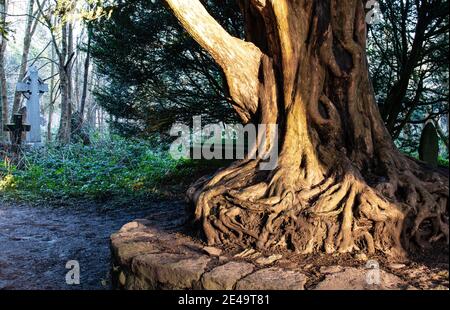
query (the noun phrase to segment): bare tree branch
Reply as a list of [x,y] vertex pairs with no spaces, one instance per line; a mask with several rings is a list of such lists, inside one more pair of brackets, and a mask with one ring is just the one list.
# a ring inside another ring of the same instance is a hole
[[188,33],[206,50],[210,53],[214,60],[218,63],[225,73],[231,96],[236,104],[235,107],[244,122],[250,120],[250,115],[256,112],[258,105],[258,74],[262,53],[255,45],[232,36],[210,15],[199,0],[165,0],[179,21]]

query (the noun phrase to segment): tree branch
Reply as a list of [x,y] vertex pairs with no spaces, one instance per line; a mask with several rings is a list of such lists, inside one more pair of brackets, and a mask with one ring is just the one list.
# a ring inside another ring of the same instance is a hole
[[433,120],[434,125],[441,140],[445,145],[447,149],[447,152],[449,149],[449,139],[444,132],[441,127],[438,121],[437,120]]
[[213,58],[220,66],[224,72],[226,77],[230,93],[235,103],[234,107],[244,122],[245,123],[251,120],[253,114],[255,114],[258,106],[258,74],[261,60],[262,52],[253,44],[232,36],[210,15],[199,0],[165,0],[183,27]]

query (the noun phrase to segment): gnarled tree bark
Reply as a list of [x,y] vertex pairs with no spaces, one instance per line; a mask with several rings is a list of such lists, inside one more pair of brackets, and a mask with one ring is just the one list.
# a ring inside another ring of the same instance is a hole
[[[288,248],[302,254],[323,251],[328,253],[362,251],[373,253],[378,251],[394,257],[405,257],[405,250],[416,244],[423,246],[444,237],[448,241],[448,178],[425,170],[416,162],[402,155],[396,148],[382,121],[375,100],[369,76],[365,49],[366,45],[365,0],[240,0],[246,27],[246,41],[230,36],[207,12],[199,0],[165,0],[184,27],[200,45],[208,51],[225,72],[231,96],[235,102],[234,107],[244,123],[279,124],[279,152],[278,167],[272,172],[258,169],[261,158],[240,161],[210,177],[202,178],[189,189],[187,195],[195,207],[195,217],[202,225],[208,244],[231,243],[263,249]],[[268,149],[275,144],[266,134]],[[431,225],[431,232],[423,230]]]

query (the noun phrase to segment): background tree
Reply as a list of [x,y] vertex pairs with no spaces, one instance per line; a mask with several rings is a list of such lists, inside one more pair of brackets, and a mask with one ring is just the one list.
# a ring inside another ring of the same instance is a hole
[[[449,42],[448,1],[432,0],[413,1],[380,1],[381,11],[384,17],[380,23],[372,25],[369,32],[369,56],[376,97],[381,110],[381,114],[392,137],[397,140],[400,147],[409,153],[416,153],[418,146],[418,142],[423,125],[428,120],[434,120],[437,126],[447,126],[448,104],[449,99],[448,86],[448,58]],[[449,141],[442,136],[444,144]]]
[[[228,121],[235,120],[236,117],[231,108],[231,99],[226,91],[222,72],[207,53],[189,36],[185,34],[175,19],[159,1],[132,0],[132,1],[116,1],[113,13],[109,19],[94,22],[92,28],[92,55],[99,74],[108,80],[95,91],[97,101],[113,118],[112,122],[113,128],[125,134],[132,135],[140,134],[145,136],[153,132],[165,132],[175,121],[190,123],[193,115],[202,115],[205,122]],[[212,13],[230,33],[240,37],[243,33],[243,27],[235,1],[207,1]],[[222,2],[225,6],[218,6]]]
[[[16,2],[8,12],[2,12],[4,17],[9,17],[8,27],[0,26],[2,34],[8,33],[8,51],[5,56],[5,83],[7,90],[3,94],[10,94],[5,103],[11,103],[10,111],[18,108],[23,100],[15,90],[16,83],[22,80],[29,66],[34,65],[38,68],[41,78],[46,82],[52,84],[51,91],[43,95],[41,103],[41,112],[44,119],[48,117],[47,130],[47,140],[51,142],[53,127],[62,121],[65,125],[58,127],[60,142],[66,143],[70,140],[67,136],[76,140],[80,137],[76,134],[72,135],[73,131],[81,132],[76,125],[72,126],[72,114],[80,115],[78,112],[82,106],[89,108],[93,103],[89,73],[93,68],[90,62],[86,48],[88,42],[87,27],[88,21],[100,18],[106,18],[109,13],[103,6],[103,1],[91,0],[74,1],[56,0],[29,0],[31,1]],[[61,87],[60,79],[60,72],[65,70],[66,74]],[[59,57],[62,51],[66,45],[66,57]],[[65,58],[64,67],[60,65],[60,58]],[[69,128],[63,136],[61,132],[63,128]],[[54,118],[55,114],[61,114],[62,109],[62,117]],[[83,123],[76,119],[77,124]],[[21,36],[18,40],[16,35]],[[66,104],[69,100],[71,104]]]
[[73,42],[73,25],[71,21],[68,17],[75,9],[75,2],[56,2],[53,6],[50,2],[48,5],[42,4],[36,0],[40,11],[50,32],[53,48],[56,54],[58,67],[60,98],[60,122],[57,137],[60,142],[65,143],[70,142],[72,125],[71,123],[73,106],[72,97],[73,93],[72,74],[72,65],[75,56]]
[[[27,18],[23,43],[21,62],[18,76],[17,83],[21,82],[24,78],[28,68],[29,64],[28,59],[31,43],[32,38],[36,30],[37,26],[39,22],[39,17],[40,11],[34,9],[35,0],[29,0],[27,6],[27,12],[26,14]],[[18,111],[21,107],[21,103],[22,95],[20,92],[14,91],[14,97],[12,111],[14,113]]]
[[50,75],[49,92],[47,110],[47,136],[46,138],[48,142],[52,142],[52,134],[53,116],[55,107],[55,103],[60,94],[58,86],[59,84],[59,80],[57,80],[55,52],[53,45],[51,45],[48,56],[50,60]]
[[[357,0],[289,1],[250,0],[241,2],[246,28],[246,41],[231,35],[207,12],[200,1],[165,0],[185,29],[214,59],[224,71],[234,108],[243,123],[279,124],[280,150],[277,169],[270,172],[258,169],[262,157],[238,162],[209,178],[202,179],[189,190],[188,195],[195,206],[195,218],[201,225],[209,244],[232,242],[243,245],[255,245],[260,249],[291,248],[300,253],[319,251],[333,252],[378,251],[394,256],[404,256],[404,251],[415,243],[421,245],[445,237],[448,243],[448,178],[428,171],[396,149],[379,113],[369,77],[366,55],[366,1]],[[270,132],[264,132],[266,153],[278,143],[271,138]],[[423,230],[430,221],[435,229],[427,233],[424,240]]]
[[8,113],[9,107],[8,107],[7,84],[5,66],[5,54],[7,42],[7,24],[6,20],[7,12],[7,5],[6,0],[0,0],[0,63],[0,95],[1,107],[0,136],[0,141],[2,141],[7,137],[3,130],[3,126],[8,122]]
[[81,122],[83,122],[85,110],[88,91],[89,74],[90,68],[90,62],[91,54],[90,56],[91,46],[91,36],[92,38],[91,32],[89,24],[87,27],[88,31],[88,40],[86,50],[86,54],[84,62],[84,66],[83,68],[84,70],[83,77],[82,92],[80,102],[80,118]]

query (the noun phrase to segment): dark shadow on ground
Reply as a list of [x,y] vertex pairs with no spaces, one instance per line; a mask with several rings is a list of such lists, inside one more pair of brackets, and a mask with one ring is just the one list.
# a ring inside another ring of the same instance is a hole
[[[23,204],[0,202],[0,289],[110,289],[110,258],[109,239],[110,235],[120,229],[122,225],[137,218],[149,217],[154,219],[156,225],[163,224],[168,212],[173,215],[184,208],[184,204],[180,202],[151,202],[119,209],[105,209],[104,206],[85,202],[77,207],[63,208],[58,208],[42,205],[32,206]],[[69,270],[65,268],[68,260],[77,260],[80,265],[80,285],[67,285],[65,279],[66,274]]]

